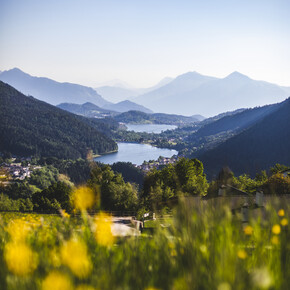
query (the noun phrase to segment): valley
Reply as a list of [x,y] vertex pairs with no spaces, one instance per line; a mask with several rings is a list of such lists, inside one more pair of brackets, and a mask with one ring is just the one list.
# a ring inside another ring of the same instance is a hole
[[19,290],[290,290],[290,49],[290,1],[187,1],[99,1],[61,1],[0,1],[0,290]]

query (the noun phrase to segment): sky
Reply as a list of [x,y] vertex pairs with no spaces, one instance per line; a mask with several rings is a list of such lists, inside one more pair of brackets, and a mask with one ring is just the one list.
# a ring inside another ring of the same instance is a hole
[[136,87],[150,87],[165,77],[174,77],[190,71],[196,71],[202,74],[220,77],[224,77],[234,71],[238,71],[256,80],[263,80],[290,87],[290,1],[286,0],[187,0],[24,0],[0,0],[0,70],[6,70],[17,67],[34,76],[45,76],[61,82],[72,82],[95,87],[99,83],[114,79],[120,79]]

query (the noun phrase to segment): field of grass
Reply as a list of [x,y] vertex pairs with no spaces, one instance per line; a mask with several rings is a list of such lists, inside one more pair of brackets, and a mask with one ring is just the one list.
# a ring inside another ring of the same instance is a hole
[[181,200],[172,217],[166,220],[166,227],[163,221],[147,222],[151,227],[155,227],[153,235],[144,235],[129,237],[114,237],[111,232],[111,218],[103,213],[93,217],[86,214],[87,205],[83,205],[81,216],[73,217],[64,213],[60,216],[28,214],[0,213],[0,289],[110,289],[216,289],[220,290],[239,289],[289,289],[290,273],[290,235],[288,227],[290,208],[285,201],[278,199],[261,208],[250,211],[248,223],[242,223],[240,214],[233,215],[229,206],[224,202],[213,200],[192,204],[185,200]]

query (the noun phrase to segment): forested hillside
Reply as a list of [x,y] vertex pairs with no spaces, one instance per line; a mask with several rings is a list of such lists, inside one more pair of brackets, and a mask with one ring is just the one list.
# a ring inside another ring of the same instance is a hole
[[88,117],[96,117],[100,118],[102,117],[115,115],[118,113],[116,112],[110,111],[102,108],[92,103],[88,102],[83,104],[67,103],[62,103],[58,105],[57,106],[57,107],[69,112],[80,115]]
[[96,122],[87,120],[83,118],[64,111],[46,103],[24,95],[7,84],[0,82],[0,113],[1,117],[0,128],[1,135],[0,146],[0,151],[14,154],[22,156],[38,155],[39,156],[52,156],[62,158],[73,158],[86,157],[88,150],[92,150],[95,153],[104,153],[117,149],[117,144],[96,129],[97,125]]
[[197,137],[213,135],[217,134],[221,132],[230,131],[236,131],[241,130],[248,127],[257,122],[269,114],[273,112],[278,109],[280,104],[276,104],[274,105],[270,105],[251,109],[247,109],[239,113],[232,115],[224,117],[216,121],[204,126],[197,131],[197,133],[189,137],[189,139],[192,137]]
[[233,170],[235,174],[248,173],[252,175],[259,171],[267,168],[277,163],[288,165],[290,164],[290,156],[289,152],[290,144],[290,97],[287,100],[280,104],[278,108],[255,124],[237,135],[229,139],[215,148],[204,153],[199,157],[210,175],[216,174],[220,168],[227,165]]
[[118,121],[118,122],[138,124],[143,123],[143,124],[147,123],[158,124],[166,124],[170,125],[173,124],[177,125],[190,123],[199,122],[199,119],[193,116],[194,117],[188,117],[180,115],[170,114],[159,113],[151,114],[147,114],[143,112],[133,110],[131,111],[120,114],[113,118]]

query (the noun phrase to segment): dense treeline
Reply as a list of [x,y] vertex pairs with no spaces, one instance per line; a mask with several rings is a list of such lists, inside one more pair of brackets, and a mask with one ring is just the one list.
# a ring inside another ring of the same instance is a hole
[[61,208],[71,213],[74,194],[74,190],[80,186],[88,186],[94,193],[96,202],[93,210],[117,211],[121,214],[128,211],[141,213],[150,210],[163,210],[176,204],[181,196],[202,196],[213,197],[217,196],[221,186],[228,186],[229,194],[233,188],[252,194],[258,191],[262,191],[267,195],[290,194],[290,175],[286,173],[289,167],[277,164],[267,172],[262,170],[253,179],[247,174],[237,176],[228,168],[222,169],[216,178],[209,183],[205,176],[203,164],[199,160],[182,158],[176,163],[167,166],[160,170],[153,169],[146,175],[129,163],[117,163],[112,166],[100,164],[81,159],[77,160],[59,160],[55,158],[43,158],[37,161],[42,167],[32,172],[31,178],[16,182],[4,187],[0,187],[0,210],[27,211],[32,211],[44,213],[58,213]]
[[0,82],[0,112],[1,116],[0,129],[1,134],[0,147],[0,152],[8,152],[20,156],[29,156],[33,155],[40,156],[52,156],[60,158],[85,158],[89,149],[98,154],[112,151],[117,149],[117,144],[96,129],[102,127],[104,122],[99,124],[95,121],[86,120],[85,118],[71,114],[55,107],[22,94],[7,84]]
[[92,168],[91,177],[88,181],[88,185],[95,191],[96,195],[100,200],[100,205],[103,210],[118,211],[133,211],[137,210],[138,202],[138,192],[136,187],[132,184],[124,181],[120,173],[115,174],[109,165],[99,166],[95,164]]
[[70,181],[77,185],[83,184],[87,182],[87,181],[90,177],[91,167],[91,163],[87,160],[82,159],[72,160],[66,160],[60,159],[53,157],[49,158],[42,158],[37,162],[41,165],[47,166],[45,165],[51,166],[57,169],[59,173],[68,177]]
[[224,167],[219,173],[216,179],[215,179],[210,182],[207,194],[207,197],[213,197],[218,195],[219,189],[222,185],[224,188],[224,194],[230,194],[235,191],[235,189],[245,192],[249,194],[253,194],[258,191],[263,193],[267,195],[279,195],[290,194],[290,175],[288,171],[290,172],[290,167],[284,166],[286,165],[276,164],[275,166],[271,167],[268,173],[264,170],[255,174],[257,175],[252,179],[248,174],[243,174],[236,177],[232,171],[228,167]]
[[118,162],[111,165],[112,170],[117,173],[120,173],[122,176],[124,180],[124,181],[137,184],[141,190],[142,186],[143,188],[144,175],[145,175],[143,171],[140,169],[136,167],[130,162]]
[[182,158],[174,165],[170,164],[161,170],[153,170],[147,174],[144,181],[143,194],[144,201],[147,206],[152,209],[153,207],[162,208],[171,198],[178,197],[182,195],[205,195],[207,191],[208,185],[203,169],[203,165],[198,159],[188,159]]

